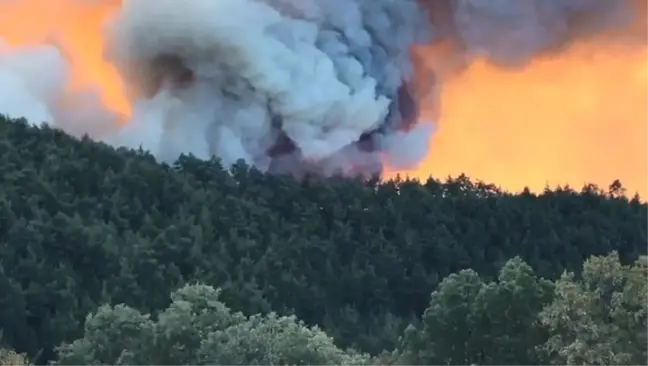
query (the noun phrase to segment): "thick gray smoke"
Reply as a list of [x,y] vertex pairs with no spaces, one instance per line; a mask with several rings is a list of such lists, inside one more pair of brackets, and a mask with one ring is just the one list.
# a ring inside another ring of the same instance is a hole
[[[303,169],[310,167],[326,174],[353,168],[373,172],[379,171],[381,162],[380,150],[389,150],[398,141],[391,135],[405,135],[400,138],[418,143],[389,151],[393,160],[412,160],[411,151],[426,151],[427,139],[407,138],[407,132],[397,132],[405,118],[402,98],[398,98],[399,90],[411,76],[410,47],[417,42],[428,42],[431,32],[425,12],[414,0],[391,1],[307,0],[294,1],[280,0],[188,0],[179,8],[177,0],[127,0],[109,30],[111,44],[106,52],[136,89],[134,95],[152,97],[136,104],[134,120],[118,139],[141,135],[130,128],[157,132],[145,143],[162,159],[173,159],[184,151],[205,159],[215,154],[229,164],[241,158],[263,169]],[[369,138],[371,147],[363,151],[356,142],[364,135],[380,129]],[[408,133],[418,135],[426,132],[424,127]]]
[[613,28],[623,28],[632,23],[637,16],[646,17],[633,6],[639,1],[631,0],[451,0],[453,26],[452,30],[470,55],[490,58],[494,61],[507,64],[524,62],[545,50],[556,48],[575,39]]
[[[320,174],[379,173],[385,163],[398,168],[412,167],[426,155],[435,120],[417,123],[417,98],[409,86],[416,81],[410,53],[413,46],[449,38],[458,44],[466,57],[485,56],[497,62],[521,62],[571,39],[612,26],[627,24],[632,13],[629,0],[188,0],[123,0],[123,6],[107,26],[106,58],[115,64],[128,84],[135,113],[125,127],[116,128],[116,117],[101,107],[98,96],[90,92],[71,94],[65,91],[70,66],[55,46],[11,50],[0,43],[0,112],[16,117],[24,116],[34,123],[45,121],[77,135],[85,133],[113,144],[147,148],[161,160],[174,161],[183,152],[207,159],[216,154],[227,165],[241,158],[261,169],[299,173],[310,171]],[[426,90],[439,85],[423,85]]]

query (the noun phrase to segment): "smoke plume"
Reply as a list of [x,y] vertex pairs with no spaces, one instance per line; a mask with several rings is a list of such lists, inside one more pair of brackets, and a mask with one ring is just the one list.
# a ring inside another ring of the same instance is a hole
[[[382,152],[389,151],[391,161],[410,161],[414,151],[426,151],[427,138],[407,138],[405,129],[416,119],[416,106],[406,83],[413,72],[409,54],[412,44],[430,40],[431,30],[423,9],[413,0],[382,1],[190,0],[179,6],[175,0],[125,0],[106,27],[106,58],[116,66],[128,86],[133,113],[119,129],[104,127],[117,125],[88,91],[71,93],[65,89],[68,72],[64,54],[53,45],[5,51],[2,61],[2,81],[12,89],[0,98],[2,112],[15,116],[24,116],[34,123],[45,121],[77,134],[85,132],[114,144],[146,148],[163,160],[173,160],[181,153],[190,153],[201,158],[220,157],[227,165],[241,158],[261,168],[293,171],[309,167],[325,174],[380,171]],[[97,113],[103,114],[98,122],[81,122]],[[408,132],[418,134],[432,132],[429,127]],[[410,141],[409,146],[392,146],[403,139]]]
[[[419,121],[419,102],[442,91],[443,80],[412,59],[412,48],[445,40],[455,45],[452,57],[468,64],[473,57],[485,57],[505,67],[518,66],[544,52],[549,52],[578,37],[585,37],[603,29],[628,24],[633,14],[629,0],[187,0],[122,0],[105,24],[103,57],[116,68],[125,85],[130,111],[121,115],[101,102],[101,84],[96,89],[68,87],[75,61],[57,41],[56,26],[40,44],[21,47],[0,44],[0,112],[39,123],[44,121],[76,135],[86,134],[110,143],[149,150],[161,160],[173,161],[183,152],[207,159],[216,154],[227,165],[243,159],[263,170],[294,173],[315,172],[322,175],[380,173],[386,164],[401,170],[412,167],[427,155],[436,121]],[[69,8],[90,7],[117,0],[49,0]],[[18,3],[36,0],[3,0]]]

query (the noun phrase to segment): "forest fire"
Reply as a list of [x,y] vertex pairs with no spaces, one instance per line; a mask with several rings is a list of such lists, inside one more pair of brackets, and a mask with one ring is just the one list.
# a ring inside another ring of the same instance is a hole
[[[407,175],[417,178],[455,176],[464,172],[471,177],[495,183],[508,190],[521,190],[525,185],[538,192],[547,185],[566,184],[578,187],[587,182],[606,185],[619,178],[630,193],[638,192],[645,197],[648,192],[647,102],[648,98],[647,51],[644,30],[638,39],[628,39],[627,35],[599,35],[573,43],[563,49],[536,58],[526,66],[516,69],[496,67],[484,60],[474,60],[458,69],[443,60],[451,56],[432,47],[419,47],[417,53],[426,65],[433,69],[443,85],[439,97],[440,109],[421,104],[422,117],[433,119],[439,124],[436,133],[432,138],[427,156],[415,169],[387,172],[384,176]],[[130,117],[134,111],[117,68],[104,59],[104,23],[121,7],[121,0],[9,0],[0,2],[0,36],[9,46],[27,46],[50,43],[59,47],[72,66],[69,90],[99,89],[104,106],[122,116]]]

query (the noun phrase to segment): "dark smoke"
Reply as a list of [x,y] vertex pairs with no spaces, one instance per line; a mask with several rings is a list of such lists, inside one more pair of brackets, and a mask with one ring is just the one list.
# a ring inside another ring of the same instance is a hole
[[523,65],[531,59],[547,52],[559,52],[575,40],[590,36],[613,29],[624,29],[636,22],[638,17],[645,18],[645,0],[421,0],[429,10],[435,29],[439,31],[439,39],[448,39],[455,43],[459,49],[470,57],[483,57],[503,66],[516,66]]

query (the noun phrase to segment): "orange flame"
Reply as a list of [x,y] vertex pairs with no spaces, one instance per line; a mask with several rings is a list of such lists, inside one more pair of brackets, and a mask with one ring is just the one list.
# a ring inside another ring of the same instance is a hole
[[[431,175],[436,177],[457,176],[463,172],[471,177],[494,183],[510,191],[519,191],[526,186],[535,191],[541,191],[544,187],[567,184],[578,189],[585,183],[594,183],[604,188],[618,178],[630,194],[639,193],[644,200],[648,191],[648,49],[645,44],[645,27],[639,39],[607,36],[580,42],[559,53],[538,58],[522,70],[504,70],[481,60],[475,61],[460,72],[447,76],[439,97],[440,108],[437,134],[431,139],[428,157],[413,170],[387,173],[387,177],[402,176],[424,179]],[[430,47],[420,50],[431,68],[443,71],[438,48]]]
[[111,14],[121,6],[121,0],[101,1],[75,0],[0,0],[0,37],[11,46],[29,46],[48,43],[58,46],[70,63],[73,71],[69,89],[75,91],[99,88],[104,105],[122,115],[130,115],[131,111],[121,78],[114,67],[103,59],[103,24]]

